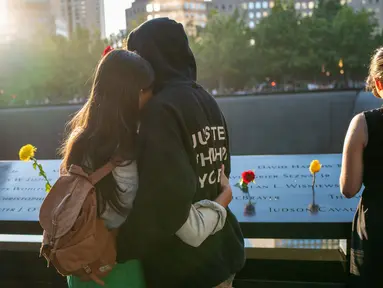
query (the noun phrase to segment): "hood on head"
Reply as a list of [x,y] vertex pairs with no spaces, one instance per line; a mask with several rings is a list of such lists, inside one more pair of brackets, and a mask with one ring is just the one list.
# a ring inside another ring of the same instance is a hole
[[155,72],[154,92],[160,90],[167,82],[171,82],[177,80],[191,80],[196,81],[196,64],[194,56],[189,46],[188,39],[182,24],[168,18],[157,18],[146,22],[131,32],[128,38],[128,50],[137,52],[141,56],[147,60],[152,66]]

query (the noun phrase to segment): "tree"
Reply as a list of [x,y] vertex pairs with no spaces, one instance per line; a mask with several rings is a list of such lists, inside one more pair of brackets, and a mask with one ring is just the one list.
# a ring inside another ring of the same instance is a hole
[[[256,61],[261,69],[255,72],[260,79],[267,76],[283,82],[296,79],[309,81],[323,79],[334,79],[334,77],[329,78],[325,75],[332,75],[336,78],[343,78],[341,72],[349,79],[359,80],[364,77],[370,54],[380,38],[373,35],[377,28],[377,24],[372,15],[363,10],[355,11],[346,5],[340,5],[339,1],[333,1],[321,0],[315,10],[312,17],[300,17],[292,5],[283,6],[280,1],[277,2],[270,16],[263,19],[254,31],[256,45],[254,46]],[[340,59],[342,67],[338,67]]]
[[325,18],[320,17],[314,12],[314,16],[302,19],[301,24],[304,28],[305,34],[301,36],[306,38],[306,45],[307,65],[302,72],[310,79],[317,80],[322,78],[323,80],[327,78],[325,73],[332,69],[333,60],[336,56],[336,51],[335,47],[336,43],[336,39],[332,30],[332,22]]
[[344,71],[347,79],[359,79],[364,78],[367,72],[366,65],[369,61],[370,55],[375,47],[374,32],[378,26],[377,22],[372,14],[364,10],[359,11],[355,11],[351,8],[345,5],[337,14],[333,20],[332,26],[332,30],[337,40],[333,49],[335,50],[335,57],[334,62],[337,66],[340,59],[342,59],[342,67],[336,67]]
[[322,18],[327,20],[331,22],[342,8],[343,7],[340,2],[340,0],[318,0],[318,4],[314,10],[313,15],[314,18]]
[[[189,36],[190,45],[196,57],[199,81],[211,88],[218,88],[221,94],[227,88],[243,88],[256,80],[263,81],[268,77],[279,82],[302,80],[312,81],[323,80],[360,80],[365,77],[370,55],[375,48],[383,44],[383,36],[373,15],[363,10],[355,11],[346,5],[341,5],[339,0],[320,0],[311,17],[303,17],[294,9],[293,2],[285,5],[281,0],[277,0],[269,17],[265,17],[254,29],[249,29],[246,19],[237,11],[231,15],[223,15],[211,10],[206,26],[192,30],[195,34]],[[74,32],[70,39],[59,36],[52,36],[49,31],[43,29],[28,40],[16,40],[11,46],[1,45],[0,50],[0,105],[12,103],[23,104],[27,102],[39,104],[48,99],[52,103],[67,102],[75,97],[84,98],[88,96],[92,82],[92,75],[104,49],[108,43],[116,47],[122,47],[129,32],[146,20],[143,16],[139,16],[134,22],[130,22],[127,30],[111,36],[108,41],[100,39],[100,32],[90,33],[86,30],[80,29]]]
[[72,35],[71,39],[42,33],[32,38],[28,41],[24,40],[19,40],[6,48],[4,52],[7,56],[0,59],[2,70],[6,71],[2,76],[0,80],[1,84],[0,90],[6,91],[1,96],[1,102],[5,104],[14,103],[23,104],[28,103],[33,104],[40,104],[47,100],[54,103],[65,102],[74,98],[74,97],[83,98],[88,96],[92,81],[92,75],[98,61],[100,60],[102,52],[106,45],[106,42],[100,39],[100,34],[97,32],[91,34],[86,30],[79,29]]
[[[341,70],[345,71],[347,66],[347,78],[353,77],[357,79],[363,78],[366,72],[365,68],[371,51],[376,44],[373,33],[377,26],[377,24],[372,14],[367,13],[365,10],[357,11],[346,5],[341,5],[339,1],[329,0],[321,0],[314,12],[312,18],[306,19],[306,23],[310,31],[309,38],[311,42],[311,47],[315,49],[316,59],[312,58],[314,66],[312,68],[316,76],[320,68],[324,68],[323,72],[330,73],[327,75],[333,75],[337,78],[342,77],[340,73]],[[342,64],[339,68],[339,60]]]
[[126,40],[128,35],[127,34],[126,30],[120,30],[120,32],[116,34],[111,34],[108,42],[110,43],[108,44],[115,48],[120,48],[124,47],[124,44]]
[[196,56],[197,62],[199,79],[211,87],[218,87],[219,93],[223,93],[227,83],[232,79],[240,79],[244,84],[249,78],[247,71],[251,58],[250,40],[251,36],[245,20],[237,11],[231,15],[213,14],[209,16],[206,26],[198,34],[195,38],[191,37],[191,46]]
[[301,19],[295,10],[293,5],[289,4],[285,8],[280,1],[277,1],[271,12],[270,16],[262,19],[260,23],[256,26],[254,33],[255,44],[254,49],[254,53],[257,65],[257,70],[253,72],[261,79],[267,77],[271,77],[276,80],[284,82],[294,79],[298,75],[302,75],[302,70],[309,65],[310,59],[307,55],[308,49],[308,36],[309,32],[306,26],[301,24]]

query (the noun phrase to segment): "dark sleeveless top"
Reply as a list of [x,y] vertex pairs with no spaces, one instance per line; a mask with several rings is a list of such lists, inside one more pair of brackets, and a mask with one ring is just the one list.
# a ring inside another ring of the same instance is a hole
[[363,184],[365,187],[354,218],[353,225],[351,248],[351,274],[358,276],[356,287],[383,287],[383,279],[382,275],[383,267],[383,171],[383,108],[364,112],[368,130],[368,142],[363,154]]
[[[363,154],[364,168],[363,183],[366,188],[383,188],[383,120],[383,108],[382,108],[365,112],[363,112],[367,123],[368,131],[368,142]],[[383,193],[378,194],[373,194],[377,197],[383,197]],[[368,190],[363,193],[363,196],[369,196],[370,193],[367,194]]]

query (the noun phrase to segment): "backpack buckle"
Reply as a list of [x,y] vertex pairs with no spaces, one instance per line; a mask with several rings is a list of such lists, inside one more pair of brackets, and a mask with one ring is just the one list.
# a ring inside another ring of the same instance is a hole
[[84,271],[88,274],[91,274],[92,272],[91,268],[87,265],[85,266],[83,266]]

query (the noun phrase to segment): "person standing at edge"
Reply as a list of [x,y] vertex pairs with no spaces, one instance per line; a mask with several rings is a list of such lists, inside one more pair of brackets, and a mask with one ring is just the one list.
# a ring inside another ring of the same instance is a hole
[[196,83],[196,64],[194,56],[189,46],[187,37],[182,25],[167,18],[158,18],[146,22],[132,32],[128,38],[128,50],[137,52],[151,64],[155,72],[154,95],[141,112],[138,140],[137,160],[139,175],[139,187],[132,211],[126,223],[121,226],[117,241],[118,261],[123,262],[130,259],[138,259],[142,261],[148,288],[163,287],[201,288],[224,287],[231,287],[234,276],[243,266],[245,261],[244,240],[237,219],[228,208],[227,219],[222,230],[210,236],[198,247],[189,246],[174,235],[186,221],[192,204],[203,199],[215,200],[221,192],[220,176],[221,164],[225,165],[225,175],[230,176],[230,158],[228,134],[224,117],[214,98]]
[[[347,198],[355,197],[364,185],[358,206],[353,219],[350,253],[350,287],[364,288],[377,287],[383,287],[382,266],[383,248],[382,243],[383,219],[382,204],[383,196],[381,192],[383,187],[383,168],[382,164],[383,158],[383,107],[369,111],[365,111],[354,116],[350,123],[344,142],[342,165],[340,179],[340,191]],[[370,61],[369,73],[366,83],[366,89],[378,98],[383,99],[383,47],[379,47],[375,52]]]

